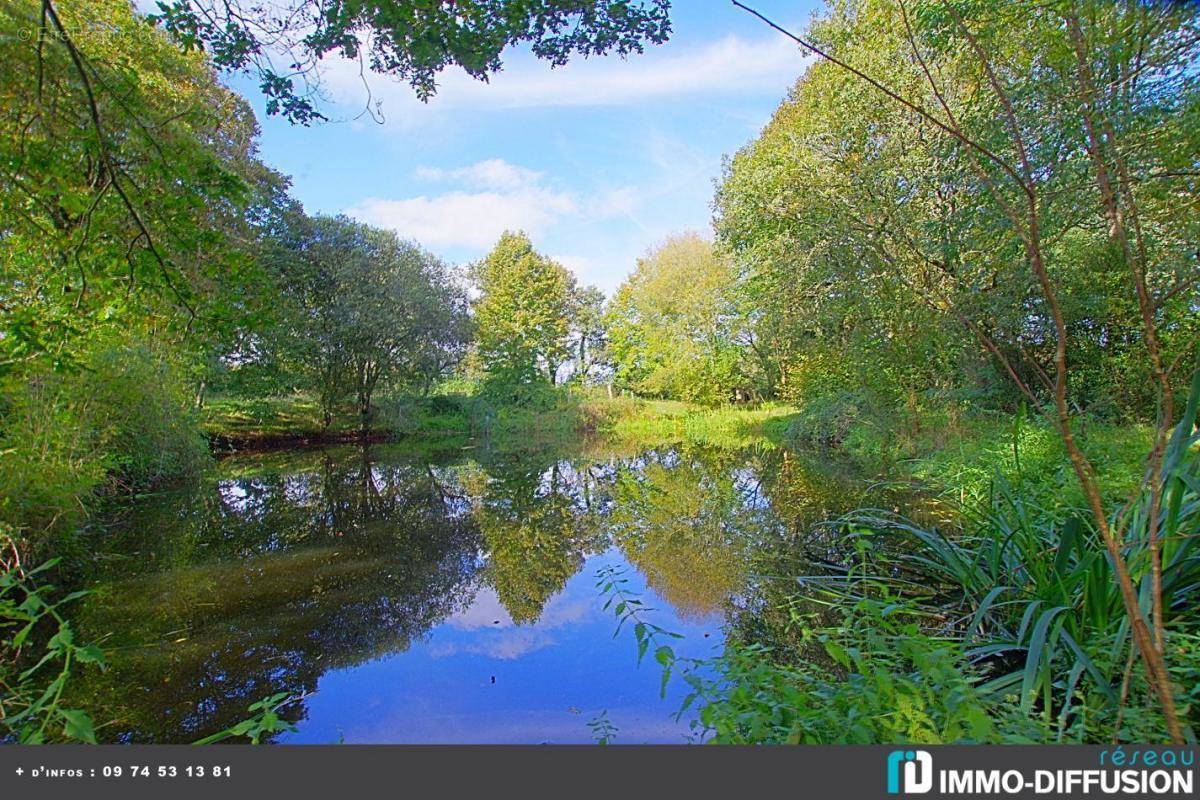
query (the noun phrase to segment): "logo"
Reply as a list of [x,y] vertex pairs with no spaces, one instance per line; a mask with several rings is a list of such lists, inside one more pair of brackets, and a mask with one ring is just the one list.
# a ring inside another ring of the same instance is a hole
[[921,794],[929,792],[933,785],[932,757],[927,751],[897,750],[888,754],[887,761],[887,793],[892,794]]

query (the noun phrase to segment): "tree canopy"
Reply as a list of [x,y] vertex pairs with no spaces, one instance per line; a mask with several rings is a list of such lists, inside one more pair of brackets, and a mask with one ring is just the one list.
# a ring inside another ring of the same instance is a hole
[[280,114],[304,124],[324,117],[313,102],[314,79],[320,60],[331,53],[358,60],[373,71],[407,81],[421,99],[427,100],[436,92],[438,74],[454,65],[480,81],[501,70],[504,49],[526,43],[534,55],[558,67],[574,56],[640,53],[646,43],[661,44],[670,35],[669,0],[459,0],[455,2],[422,2],[418,0],[291,0],[269,8],[240,0],[160,0],[156,19],[186,47],[207,49],[218,68],[246,72],[258,77],[270,114]]
[[740,324],[734,301],[736,278],[731,261],[698,234],[688,233],[671,238],[639,260],[633,273],[618,289],[608,310],[609,350],[615,365],[615,382],[621,387],[646,395],[712,402],[731,400],[740,380],[738,335]]
[[478,353],[488,377],[502,384],[520,384],[542,379],[554,382],[560,365],[569,357],[568,340],[571,324],[571,309],[575,284],[573,276],[561,265],[536,252],[526,234],[506,232],[488,255],[474,266],[473,274],[481,295],[474,306]]
[[243,288],[254,281],[256,266],[248,253],[270,202],[288,183],[257,160],[257,124],[246,102],[220,84],[203,55],[183,52],[121,0],[69,0],[50,9],[52,24],[79,33],[77,42],[44,32],[42,41],[30,35],[41,25],[35,5],[4,4],[0,9],[0,159],[0,302],[4,311],[0,325],[0,371],[44,357],[61,362],[103,330],[127,332],[132,328],[198,346],[252,311]]
[[[913,392],[1005,403],[1048,401],[1053,393],[1056,315],[1037,274],[1043,261],[1063,320],[1073,408],[1142,418],[1154,408],[1151,360],[1144,357],[1144,315],[1161,321],[1162,361],[1181,359],[1196,336],[1196,133],[1194,120],[1200,96],[1192,64],[1198,44],[1195,14],[1172,4],[1009,4],[1000,10],[973,5],[858,0],[836,4],[810,31],[811,43],[839,62],[817,59],[759,137],[733,158],[717,195],[719,237],[743,269],[760,341],[771,349],[786,396],[798,398],[866,386],[894,405]],[[1137,227],[1124,254],[1112,221],[1125,214]],[[1036,233],[1037,261],[1029,256]]]
[[340,217],[307,217],[297,213],[271,254],[270,264],[276,275],[282,304],[277,321],[265,334],[267,356],[284,361],[318,391],[326,427],[339,403],[347,394],[353,394],[364,428],[368,427],[375,388],[384,385],[394,389],[425,392],[457,362],[467,344],[469,332],[465,293],[445,264],[413,243],[401,240],[395,234]]

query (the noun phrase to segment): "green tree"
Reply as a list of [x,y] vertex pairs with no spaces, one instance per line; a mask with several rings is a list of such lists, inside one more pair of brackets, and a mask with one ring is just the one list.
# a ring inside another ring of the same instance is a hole
[[732,399],[742,380],[740,365],[743,347],[739,340],[741,324],[734,301],[736,278],[731,262],[698,234],[690,233],[674,236],[639,260],[635,270],[616,292],[607,314],[609,352],[614,364],[616,385],[640,394],[711,403]]
[[575,293],[574,278],[563,266],[536,252],[526,234],[507,232],[502,236],[488,256],[474,266],[473,274],[480,291],[474,310],[478,354],[488,378],[502,385],[525,384],[540,380],[555,382],[559,366],[570,357],[569,344],[573,298]]
[[568,347],[571,352],[571,378],[583,383],[600,378],[607,366],[607,335],[604,316],[606,300],[603,292],[594,286],[587,286],[576,290],[573,294],[570,313],[571,329]]
[[[1165,656],[1166,616],[1162,591],[1164,487],[1183,478],[1164,477],[1165,453],[1179,415],[1178,390],[1188,384],[1200,330],[1197,299],[1196,126],[1200,97],[1194,66],[1200,54],[1200,17],[1194,6],[1151,3],[1013,3],[998,11],[978,4],[852,0],[837,5],[803,37],[791,37],[819,59],[794,90],[763,138],[776,138],[774,146],[740,155],[721,199],[723,236],[749,269],[765,258],[777,285],[788,277],[789,261],[826,278],[824,283],[803,282],[818,293],[844,298],[885,331],[894,326],[893,308],[925,308],[989,358],[1009,388],[1007,394],[1042,410],[1056,427],[1112,568],[1129,625],[1131,650],[1139,655],[1173,741],[1184,741]],[[1077,424],[1081,412],[1107,406],[1129,416],[1156,421],[1144,488],[1123,507],[1145,504],[1145,516],[1129,521],[1105,500]],[[739,236],[740,223],[757,206],[765,216]],[[1144,543],[1144,554],[1127,550],[1133,541]],[[919,373],[919,347],[908,366]]]
[[343,217],[306,217],[296,213],[286,236],[279,241],[272,257],[286,308],[277,326],[269,334],[268,352],[302,373],[319,397],[325,426],[330,424],[339,402],[353,394],[362,430],[369,429],[375,391],[383,384],[399,390],[424,392],[456,363],[465,348],[469,334],[465,293],[445,264],[413,243],[398,239],[393,233],[357,223]]
[[30,361],[47,360],[60,366],[87,349],[87,339],[110,332],[137,333],[199,353],[210,339],[246,311],[244,296],[258,274],[246,246],[256,237],[256,205],[283,180],[256,160],[256,122],[246,102],[220,84],[202,54],[182,54],[169,38],[138,16],[124,0],[69,0],[40,14],[36,3],[7,3],[0,7],[0,103],[5,109],[0,128],[0,371],[19,370]]

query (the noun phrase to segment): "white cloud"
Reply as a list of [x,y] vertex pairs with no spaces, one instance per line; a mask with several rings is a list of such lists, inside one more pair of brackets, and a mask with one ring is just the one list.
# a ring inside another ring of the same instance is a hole
[[541,173],[511,164],[501,159],[490,159],[456,169],[418,168],[417,177],[428,181],[460,183],[466,187],[441,193],[398,199],[371,197],[346,210],[348,214],[364,222],[394,230],[399,234],[433,248],[467,248],[479,251],[491,246],[505,230],[523,230],[536,237],[545,233],[554,225],[568,218],[600,219],[630,214],[636,209],[637,194],[631,186],[602,191],[585,199],[547,184]]
[[416,169],[416,177],[423,180],[436,182],[451,181],[459,181],[471,185],[490,189],[513,190],[535,184],[541,180],[542,173],[513,165],[502,159],[492,158],[465,167],[449,170],[423,166]]
[[523,230],[535,235],[543,232],[561,215],[575,212],[577,206],[569,195],[538,189],[527,189],[515,193],[487,192],[470,193],[457,191],[435,196],[420,196],[398,200],[377,198],[368,198],[349,210],[350,215],[364,222],[394,230],[403,237],[413,239],[428,247],[454,247],[485,248],[493,244],[505,230]]
[[[731,35],[698,47],[680,50],[668,45],[631,58],[577,59],[557,69],[524,53],[510,58],[507,68],[483,84],[460,70],[448,70],[440,78],[438,93],[427,106],[434,110],[470,109],[475,110],[573,106],[619,106],[699,94],[780,94],[802,73],[809,60],[795,45],[779,36],[753,40]],[[363,102],[365,91],[358,63],[340,60],[326,63],[323,76],[325,88],[333,99],[356,107]],[[385,115],[398,107],[415,109],[419,103],[406,83],[368,75],[373,98],[382,100]],[[401,114],[401,122],[412,115]]]
[[589,213],[602,217],[626,216],[631,215],[637,210],[642,194],[639,188],[631,186],[624,186],[603,191],[592,198],[588,205]]

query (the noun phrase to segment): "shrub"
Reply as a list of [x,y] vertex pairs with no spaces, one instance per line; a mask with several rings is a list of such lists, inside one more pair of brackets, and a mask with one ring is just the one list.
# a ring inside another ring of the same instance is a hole
[[8,380],[0,390],[0,521],[11,526],[24,551],[41,552],[82,523],[99,492],[120,487],[140,491],[199,473],[207,458],[207,449],[178,371],[143,345],[119,343],[97,347],[83,358],[80,370],[68,373],[38,370]]
[[60,375],[40,374],[21,380],[11,380],[3,389],[3,418],[0,430],[0,521],[9,524],[23,551],[39,552],[62,532],[74,530],[84,517],[93,494],[103,482],[111,463],[100,445],[98,433],[90,423],[91,411],[85,399],[74,394],[72,388]]
[[88,362],[88,371],[77,377],[85,383],[76,390],[89,397],[93,424],[99,433],[103,448],[109,453],[115,475],[123,485],[139,490],[153,488],[198,474],[207,460],[207,445],[199,430],[199,420],[177,369],[143,344],[107,347],[97,350]]
[[811,629],[807,636],[826,656],[793,664],[777,662],[769,648],[753,644],[730,643],[723,654],[684,676],[694,690],[684,703],[699,703],[698,730],[704,740],[721,743],[883,744],[887,743],[1030,742],[1046,738],[1037,721],[1013,712],[1010,702],[981,690],[982,677],[967,661],[954,642],[931,636],[922,629],[920,612],[897,602],[864,600],[842,611],[840,624]]

